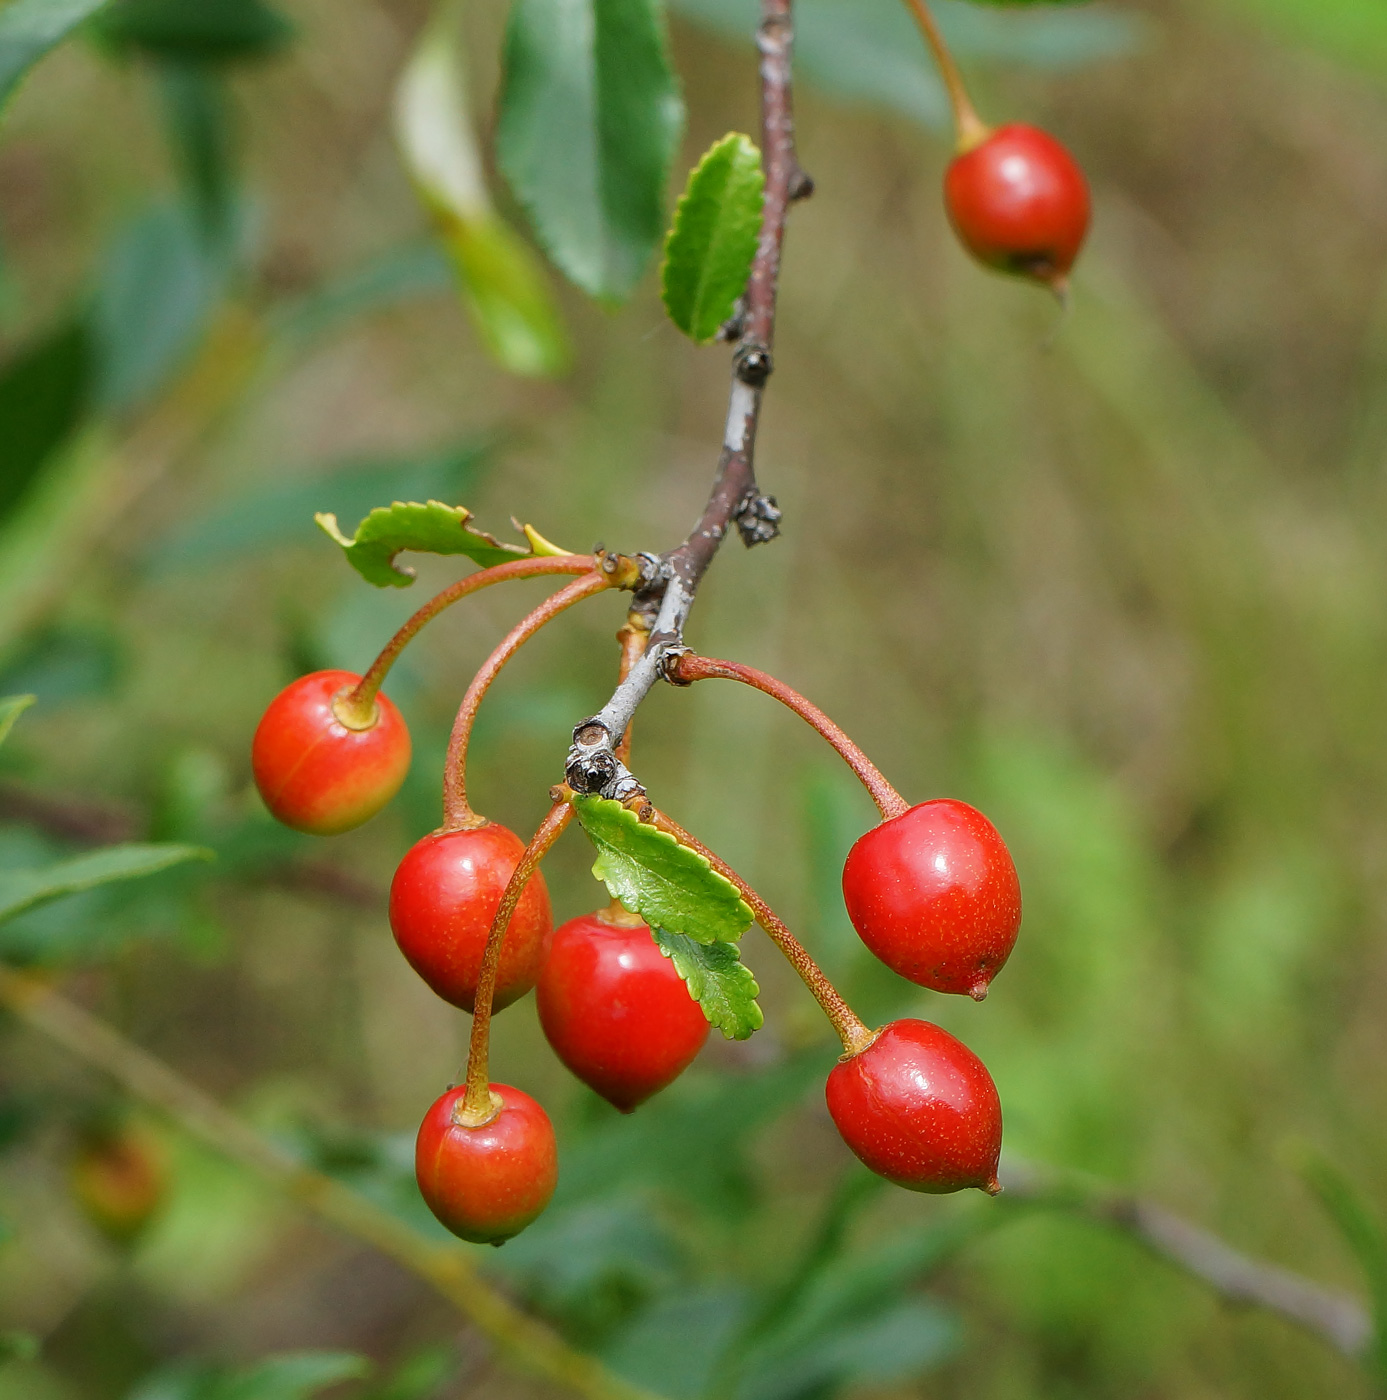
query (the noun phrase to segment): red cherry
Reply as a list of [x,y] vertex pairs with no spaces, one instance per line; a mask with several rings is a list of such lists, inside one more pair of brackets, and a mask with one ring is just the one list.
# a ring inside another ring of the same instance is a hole
[[994,1195],[1001,1189],[996,1176],[1002,1137],[1001,1107],[995,1085],[984,1064],[966,1046],[937,1026],[920,1020],[904,1019],[888,1024],[863,1052],[841,1059],[828,1076],[826,1091],[828,1109],[846,1144],[872,1171],[908,1189],[939,1195],[975,1186]]
[[1022,123],[1001,127],[976,146],[955,158],[945,176],[945,199],[948,215],[958,236],[971,253],[987,266],[1052,284],[1061,283],[1077,258],[1089,227],[1091,208],[1088,186],[1083,173],[1066,148],[1047,133]]
[[362,824],[384,807],[401,787],[409,767],[411,747],[408,731],[396,707],[382,693],[376,696],[374,720],[365,728],[348,727],[334,710],[334,702],[344,698],[362,678],[346,671],[321,671],[304,676],[287,687],[270,703],[255,733],[251,750],[254,780],[269,810],[282,823],[309,834],[334,835]]
[[852,847],[843,870],[843,891],[849,917],[867,947],[890,968],[913,982],[940,992],[965,993],[980,1001],[1015,945],[1021,918],[1020,885],[1006,844],[986,817],[965,802],[936,800],[918,805],[868,831]]
[[541,1026],[552,1047],[571,1072],[622,1111],[629,1112],[678,1077],[694,1058],[707,1039],[709,1024],[671,962],[663,955],[644,922],[623,912],[605,910],[572,919],[558,929],[538,983],[536,997]]
[[[403,858],[392,880],[388,917],[398,945],[413,968],[439,997],[472,1012],[485,946],[494,914],[526,847],[519,837],[503,826],[489,822],[471,829],[435,832],[421,839]],[[552,931],[550,900],[543,877],[537,870],[524,888],[502,946],[493,1003],[497,1011],[524,995],[533,986],[544,963]]]
[[557,1147],[552,1125],[542,1106],[523,1092],[505,1084],[492,1084],[491,1091],[503,1104],[497,1116],[479,1127],[468,1127],[456,1119],[466,1092],[462,1086],[450,1089],[434,1102],[422,1122],[416,1141],[416,1177],[422,1196],[437,1219],[454,1234],[473,1243],[500,1244],[529,1225],[545,1209],[557,1185]]

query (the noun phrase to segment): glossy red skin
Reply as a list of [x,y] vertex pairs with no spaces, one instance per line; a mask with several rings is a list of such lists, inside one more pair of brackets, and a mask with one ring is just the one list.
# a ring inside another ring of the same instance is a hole
[[590,914],[568,921],[555,932],[550,953],[538,980],[536,998],[541,1027],[560,1060],[581,1080],[623,1112],[629,1112],[678,1077],[703,1047],[710,1025],[669,959],[663,955],[645,924],[626,926],[606,922],[602,914]]
[[364,823],[390,801],[403,782],[410,764],[411,746],[408,730],[395,705],[381,693],[377,695],[377,722],[367,730],[347,729],[332,712],[332,701],[359,683],[361,677],[345,671],[320,671],[302,677],[283,690],[271,703],[258,725],[251,748],[254,780],[269,810],[279,821],[299,831],[320,835],[338,834]]
[[[414,845],[398,866],[390,889],[389,920],[398,945],[413,968],[438,996],[471,1013],[483,954],[492,921],[509,880],[525,849],[523,841],[505,827],[491,822],[471,830],[433,832]],[[542,874],[536,871],[522,893],[502,946],[492,1010],[499,1010],[525,994],[534,985],[544,963],[552,933],[551,904]]]
[[964,802],[944,799],[921,804],[865,833],[851,849],[843,870],[843,891],[848,914],[866,946],[891,969],[914,983],[941,992],[967,994],[980,1001],[1014,947],[1021,920],[1021,892],[1015,867],[1003,840],[985,816]]
[[1045,132],[1021,123],[998,128],[990,137],[952,162],[945,176],[945,202],[950,221],[965,247],[984,264],[999,270],[1052,282],[1067,275],[1084,243],[1091,217],[1091,200],[1085,176],[1066,148]]
[[545,1109],[523,1092],[505,1084],[493,1084],[490,1089],[504,1101],[498,1117],[479,1127],[469,1128],[453,1121],[454,1108],[462,1103],[464,1087],[451,1088],[433,1104],[421,1124],[416,1142],[416,1177],[422,1196],[437,1219],[454,1234],[470,1242],[498,1244],[520,1232],[545,1209],[555,1190],[558,1173],[556,1139]]
[[840,1061],[829,1074],[825,1092],[829,1111],[847,1145],[872,1171],[907,1189],[941,1195],[974,1186],[994,1195],[1000,1188],[996,1176],[1002,1140],[1002,1114],[996,1087],[986,1067],[966,1046],[941,1028],[921,1020],[905,1019],[888,1024],[865,1051]]

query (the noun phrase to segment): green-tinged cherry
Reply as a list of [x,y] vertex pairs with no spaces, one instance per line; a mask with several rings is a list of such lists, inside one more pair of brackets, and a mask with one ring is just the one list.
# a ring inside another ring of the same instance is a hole
[[315,835],[335,835],[361,825],[385,806],[398,791],[409,769],[411,746],[407,727],[393,703],[379,692],[365,707],[355,707],[348,699],[362,678],[347,671],[329,670],[309,674],[292,683],[273,700],[259,723],[252,744],[252,768],[257,787],[271,813],[286,826]]
[[542,1029],[557,1055],[575,1075],[623,1112],[628,1112],[679,1077],[708,1039],[709,1024],[670,960],[663,955],[644,922],[617,906],[568,921],[555,932],[551,949],[537,986],[537,1006]]
[[[390,889],[389,920],[398,945],[412,967],[439,997],[472,1012],[488,934],[505,889],[526,848],[518,836],[500,824],[485,822],[475,827],[433,832],[414,845],[398,866]],[[546,958],[553,927],[550,902],[543,876],[537,870],[524,888],[506,934],[499,960],[493,1008],[500,1010],[533,988]]]
[[915,983],[941,992],[967,994],[980,1001],[1014,947],[1021,921],[1021,891],[1014,864],[1000,835],[984,815],[964,802],[944,799],[920,804],[866,832],[853,846],[844,865],[842,884],[848,915],[866,946],[891,969]]
[[423,1120],[416,1141],[416,1178],[421,1192],[432,1213],[452,1233],[467,1241],[498,1245],[523,1230],[545,1209],[557,1185],[557,1146],[551,1122],[541,1105],[521,1091],[505,1084],[490,1085],[494,1116],[473,1127],[464,1122],[465,1089],[460,1086],[450,1089],[435,1101]]
[[846,1144],[872,1171],[910,1190],[942,1195],[973,1187],[995,1194],[1001,1189],[997,1178],[1002,1136],[1001,1106],[995,1085],[983,1062],[958,1040],[934,1024],[906,1018],[889,1024],[859,1053],[844,1056],[829,1074],[825,1092],[829,1111]]

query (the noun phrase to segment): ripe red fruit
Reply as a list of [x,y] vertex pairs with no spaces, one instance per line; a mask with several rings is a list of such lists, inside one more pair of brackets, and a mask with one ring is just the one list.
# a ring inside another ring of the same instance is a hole
[[920,1020],[904,1019],[888,1024],[864,1051],[841,1060],[830,1073],[826,1087],[827,1107],[846,1144],[872,1171],[908,1189],[939,1195],[975,1186],[994,1195],[1001,1189],[996,1176],[1001,1147],[1002,1119],[997,1089],[986,1067],[966,1046],[937,1026]]
[[945,199],[948,215],[958,236],[972,254],[987,266],[1061,287],[1084,242],[1091,216],[1090,193],[1083,173],[1066,148],[1047,133],[1022,123],[1004,126],[953,160],[945,176]]
[[542,1106],[522,1091],[503,1084],[492,1084],[491,1093],[502,1101],[498,1115],[479,1127],[468,1127],[456,1119],[466,1092],[462,1086],[452,1088],[435,1101],[422,1122],[416,1141],[416,1180],[430,1210],[446,1228],[466,1241],[498,1245],[521,1231],[544,1210],[557,1185],[557,1147],[552,1125]]
[[618,909],[601,911],[570,920],[558,929],[538,983],[536,997],[540,1023],[551,1046],[571,1072],[622,1111],[629,1112],[678,1077],[694,1058],[706,1040],[710,1026],[673,965],[654,942],[647,924]]
[[[463,1009],[472,1012],[487,936],[504,891],[526,848],[518,836],[500,824],[488,822],[472,829],[433,832],[414,845],[398,866],[390,889],[389,920],[397,942],[409,963],[437,995]],[[543,875],[536,871],[522,893],[502,946],[493,1003],[497,1011],[524,995],[534,984],[545,961],[552,931],[551,907]]]
[[1015,867],[1003,840],[985,816],[967,804],[952,800],[937,800],[918,805],[868,831],[852,847],[843,870],[843,891],[849,917],[867,947],[890,968],[913,982],[940,992],[965,993],[980,1001],[1015,944],[1021,918],[1021,894]]
[[362,824],[388,803],[402,785],[409,767],[411,747],[408,731],[396,707],[382,694],[376,695],[374,716],[366,727],[351,727],[338,704],[362,679],[347,671],[319,671],[295,680],[270,703],[255,733],[251,752],[254,780],[270,812],[284,824],[309,834],[334,835]]

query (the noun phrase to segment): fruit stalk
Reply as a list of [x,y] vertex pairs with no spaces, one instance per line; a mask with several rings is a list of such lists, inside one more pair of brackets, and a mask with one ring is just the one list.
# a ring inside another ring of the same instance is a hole
[[496,978],[504,938],[524,888],[546,854],[572,819],[574,810],[567,800],[556,800],[528,845],[509,881],[491,925],[478,980],[466,1075],[466,1093],[455,1121],[467,1127],[481,1126],[495,1116],[501,1106],[493,1101],[489,1075],[489,1032]]
[[979,117],[968,93],[959,69],[926,0],[905,0],[917,23],[933,55],[946,89],[954,117],[957,152],[963,153],[981,144],[990,134],[990,129]]
[[368,669],[354,689],[334,705],[334,712],[342,723],[350,728],[366,728],[375,721],[375,698],[389,671],[404,649],[429,621],[460,599],[495,583],[551,574],[584,574],[594,569],[596,562],[589,554],[522,558],[478,571],[445,588],[418,609],[398,630]]
[[847,1055],[856,1055],[871,1045],[876,1033],[858,1018],[808,952],[754,889],[720,858],[661,811],[651,808],[649,818],[658,829],[665,831],[709,861],[713,869],[735,886],[752,911],[755,919],[791,964],[816,1000],[840,1037]]
[[800,716],[837,751],[861,782],[886,820],[902,815],[909,805],[850,737],[821,710],[792,688],[773,677],[752,667],[729,661],[699,656],[685,651],[666,668],[669,679],[679,685],[710,678],[722,678],[740,681],[770,695]]
[[549,597],[516,625],[479,668],[464,696],[458,711],[450,739],[444,766],[444,831],[469,829],[482,823],[467,803],[465,772],[468,744],[477,713],[485,693],[500,671],[520,647],[548,622],[582,599],[615,585],[602,572],[590,572]]

